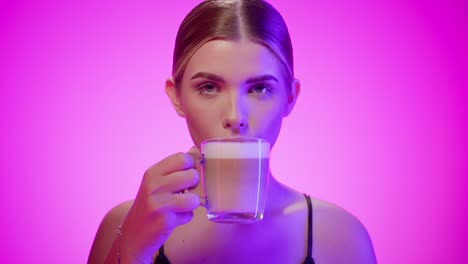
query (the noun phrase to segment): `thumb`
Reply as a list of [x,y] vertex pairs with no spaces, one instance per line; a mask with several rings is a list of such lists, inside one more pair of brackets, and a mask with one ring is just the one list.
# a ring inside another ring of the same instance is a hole
[[194,146],[192,147],[191,147],[189,151],[186,153],[189,154],[193,159],[195,164],[197,164],[201,159],[201,154],[199,149],[197,148],[199,147]]

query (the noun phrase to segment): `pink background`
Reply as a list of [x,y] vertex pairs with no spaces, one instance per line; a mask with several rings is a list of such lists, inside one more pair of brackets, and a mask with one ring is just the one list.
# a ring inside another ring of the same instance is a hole
[[[467,145],[466,137],[467,69],[467,6],[466,1],[375,1],[277,1],[270,1],[280,10],[289,26],[294,45],[296,76],[302,80],[303,91],[294,112],[286,121],[273,155],[272,165],[274,173],[288,185],[344,207],[359,218],[367,227],[374,244],[379,263],[467,263],[465,200]],[[175,114],[163,91],[164,79],[170,75],[173,44],[177,28],[183,17],[198,1],[47,1],[3,0],[0,4],[0,127],[1,135],[0,248],[2,263],[85,263],[96,231],[103,216],[112,206],[135,195],[145,168],[170,154],[188,150],[191,145],[184,121]]]

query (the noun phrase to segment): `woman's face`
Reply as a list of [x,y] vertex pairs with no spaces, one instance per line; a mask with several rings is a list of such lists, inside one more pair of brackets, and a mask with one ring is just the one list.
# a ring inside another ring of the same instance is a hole
[[172,81],[167,81],[166,90],[179,114],[185,118],[193,141],[199,148],[202,141],[210,138],[228,136],[245,136],[261,138],[269,141],[273,147],[278,136],[282,122],[282,118],[289,114],[293,107],[299,90],[299,84],[296,80],[291,86],[285,87],[285,81],[280,62],[268,49],[261,45],[250,41],[238,41],[214,40],[206,43],[189,60],[181,81],[181,86],[177,92]]

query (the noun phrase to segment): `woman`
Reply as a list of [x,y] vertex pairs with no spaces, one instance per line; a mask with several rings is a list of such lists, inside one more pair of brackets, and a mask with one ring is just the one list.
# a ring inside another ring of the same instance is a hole
[[89,258],[90,263],[309,263],[375,263],[373,248],[366,230],[358,220],[341,208],[317,199],[313,199],[283,185],[271,174],[264,220],[251,225],[211,223],[207,218],[199,198],[202,194],[196,163],[200,158],[199,145],[205,139],[226,136],[247,136],[267,139],[273,147],[280,130],[282,121],[292,110],[300,91],[300,82],[294,78],[292,48],[288,30],[280,14],[267,2],[258,0],[224,1],[219,0],[202,2],[190,12],[180,26],[176,40],[173,65],[173,77],[166,81],[166,91],[178,115],[186,119],[189,131],[195,146],[186,153],[174,154],[150,167],[144,175],[136,199],[115,206],[104,218],[97,233]]

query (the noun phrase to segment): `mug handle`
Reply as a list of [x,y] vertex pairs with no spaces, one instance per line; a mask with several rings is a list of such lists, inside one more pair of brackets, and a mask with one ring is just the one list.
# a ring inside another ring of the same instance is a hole
[[[208,199],[205,194],[205,196],[203,197],[199,196],[200,200],[200,205],[206,208],[207,208],[208,204]],[[202,168],[205,164],[205,155],[203,154],[201,154],[201,156],[200,160],[197,161],[197,166],[202,166]]]
[[205,164],[205,160],[206,162],[205,158],[205,154],[201,154],[201,156],[200,160],[199,160],[195,163],[198,165],[204,166]]

